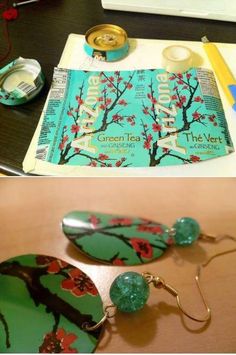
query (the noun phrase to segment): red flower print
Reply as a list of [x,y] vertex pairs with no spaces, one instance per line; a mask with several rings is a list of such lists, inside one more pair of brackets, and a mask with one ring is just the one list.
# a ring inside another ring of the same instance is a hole
[[162,148],[163,153],[168,153],[169,152],[169,148]]
[[200,161],[200,157],[193,155],[192,156],[191,154],[190,159],[193,163],[198,162]]
[[76,99],[79,105],[82,105],[84,102],[81,98],[80,96],[76,96]]
[[92,167],[96,167],[97,166],[97,162],[95,161],[91,161],[88,165]]
[[133,248],[134,248],[136,252],[140,254],[140,256],[144,257],[145,258],[152,258],[153,254],[153,250],[148,240],[137,238],[131,238],[130,241],[131,244]]
[[112,264],[118,266],[124,266],[125,264],[123,260],[118,258],[117,258],[113,260]]
[[79,148],[74,148],[74,152],[76,153],[80,153],[81,149]]
[[120,74],[120,71],[116,71],[113,73],[117,76],[121,75]]
[[110,76],[109,79],[111,82],[114,82],[114,77],[112,76]]
[[189,73],[187,73],[186,76],[187,79],[190,79],[192,75]]
[[68,141],[69,137],[68,135],[67,135],[63,137],[62,142],[65,143]]
[[185,103],[186,101],[186,96],[182,95],[181,94],[180,99],[181,103]]
[[94,284],[90,278],[80,270],[75,268],[74,267],[68,274],[70,278],[66,279],[61,282],[61,286],[63,290],[69,291],[75,296],[79,297],[88,294],[95,296],[99,293],[98,292]]
[[148,115],[149,114],[148,109],[148,107],[146,107],[143,109],[143,113],[146,115]]
[[201,97],[200,96],[196,96],[194,99],[195,102],[201,102],[202,104],[203,101]]
[[107,81],[107,79],[103,79],[102,78],[101,83],[106,83]]
[[151,104],[156,104],[157,102],[156,98],[152,97],[151,102],[153,103]]
[[151,147],[151,145],[149,141],[145,141],[143,147],[146,149],[150,149]]
[[103,101],[105,99],[102,97],[98,97],[97,100],[99,102]]
[[109,223],[113,225],[117,225],[128,226],[132,225],[132,221],[133,222],[131,218],[114,218],[110,220]]
[[153,131],[156,132],[160,132],[162,128],[162,126],[158,124],[154,123],[155,124],[152,124]]
[[184,107],[183,106],[183,103],[181,102],[176,102],[176,104],[175,105],[180,108]]
[[63,150],[65,146],[64,142],[61,142],[59,145],[59,149],[62,150]]
[[162,234],[163,232],[163,230],[161,226],[159,225],[153,225],[155,226],[149,225],[139,225],[137,229],[137,230],[141,232],[145,232],[153,234]]
[[47,271],[49,273],[57,273],[62,269],[68,266],[68,263],[58,259],[55,259],[54,257],[39,255],[37,256],[36,257],[36,261],[37,265],[42,266],[48,266]]
[[122,77],[118,77],[117,82],[119,83],[124,79]]
[[119,106],[120,105],[127,106],[127,102],[123,99],[122,99],[118,101]]
[[44,337],[43,343],[39,348],[39,353],[78,353],[77,349],[73,348],[70,348],[70,346],[77,338],[76,334],[70,333],[66,334],[65,330],[63,328],[59,328],[56,332],[47,333]]
[[73,116],[72,112],[71,111],[67,111],[67,115],[69,116]]
[[175,80],[175,76],[170,76],[169,79],[170,80],[172,81]]
[[79,132],[80,128],[80,126],[73,124],[71,127],[71,133],[75,133]]
[[127,83],[126,86],[127,89],[132,89],[133,85],[131,83]]
[[134,126],[135,125],[135,121],[134,118],[135,120],[135,115],[131,115],[133,116],[129,116],[127,119],[127,122],[130,123],[131,126]]
[[91,215],[88,220],[91,224],[95,227],[102,221],[94,215]]
[[123,117],[117,114],[116,114],[112,116],[113,121],[116,122],[124,120],[123,119]]
[[214,114],[210,116],[209,115],[209,120],[210,122],[214,122],[214,121],[216,117]]
[[200,118],[201,116],[201,114],[196,111],[192,114],[192,117],[196,120]]
[[102,104],[98,107],[102,110],[105,110],[106,109],[106,105],[104,104]]
[[98,159],[101,160],[105,160],[109,159],[109,156],[101,153],[101,155],[100,153]]
[[177,100],[177,95],[172,95],[171,99],[173,100]]
[[106,106],[110,104],[112,102],[111,98],[107,98],[106,102]]

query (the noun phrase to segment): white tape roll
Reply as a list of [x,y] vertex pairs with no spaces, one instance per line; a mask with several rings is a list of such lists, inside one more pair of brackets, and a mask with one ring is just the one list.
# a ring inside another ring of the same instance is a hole
[[173,73],[181,73],[185,72],[192,67],[192,56],[193,58],[192,52],[190,49],[184,46],[177,45],[173,45],[168,47],[167,47],[163,50],[162,55],[162,64],[166,71]]

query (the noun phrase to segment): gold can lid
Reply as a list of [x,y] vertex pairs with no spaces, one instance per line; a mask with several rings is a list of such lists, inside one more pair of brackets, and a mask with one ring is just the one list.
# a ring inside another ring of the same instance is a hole
[[123,47],[127,41],[127,34],[124,29],[118,26],[110,24],[102,24],[93,27],[88,30],[85,35],[85,39],[88,45],[95,49],[102,51],[109,51],[118,49]]

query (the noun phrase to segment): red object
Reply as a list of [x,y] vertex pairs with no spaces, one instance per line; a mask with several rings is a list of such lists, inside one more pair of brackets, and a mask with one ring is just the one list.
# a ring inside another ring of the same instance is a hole
[[9,8],[2,13],[2,17],[6,20],[8,21],[15,20],[18,16],[18,10],[12,7]]
[[153,256],[153,251],[152,247],[149,242],[148,240],[137,238],[132,238],[131,237],[130,242],[135,251],[139,253],[141,257],[148,258],[152,258]]

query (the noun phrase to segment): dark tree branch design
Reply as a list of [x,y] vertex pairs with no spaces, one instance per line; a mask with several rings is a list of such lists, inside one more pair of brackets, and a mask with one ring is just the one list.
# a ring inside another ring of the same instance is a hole
[[9,329],[5,318],[3,314],[1,312],[0,315],[0,321],[3,325],[6,336],[6,341],[5,339],[6,345],[7,346],[5,347],[10,348],[10,338]]
[[[109,157],[104,158],[105,154],[101,154],[97,158],[84,151],[83,149],[74,148],[70,145],[74,139],[83,138],[87,136],[96,135],[107,130],[110,125],[115,124],[121,125],[120,120],[126,118],[131,125],[134,124],[134,120],[135,116],[119,116],[120,109],[114,114],[111,113],[116,107],[118,105],[128,105],[122,97],[126,90],[132,88],[131,82],[135,73],[134,71],[129,77],[128,81],[124,81],[119,72],[115,72],[115,77],[108,77],[104,72],[100,72],[101,82],[107,84],[107,88],[103,89],[103,96],[100,108],[104,111],[101,120],[100,127],[90,132],[84,132],[79,135],[78,121],[80,117],[79,113],[81,104],[83,104],[84,94],[84,83],[82,84],[77,101],[79,106],[75,109],[76,115],[73,111],[73,107],[69,106],[67,113],[74,121],[74,135],[71,139],[67,134],[66,136],[67,127],[64,127],[61,137],[61,141],[59,145],[60,153],[60,158],[58,164],[66,164],[73,158],[78,155],[87,158],[91,166],[97,166],[97,162],[102,167],[107,167],[112,166],[111,162],[115,160],[115,166],[129,166],[130,164],[123,165],[124,161],[109,158]],[[112,96],[108,98],[107,93],[109,89]],[[102,155],[103,159],[99,158]]]
[[[41,268],[25,266],[17,262],[5,262],[0,264],[0,274],[19,278],[24,282],[29,293],[36,306],[41,304],[45,306],[47,312],[51,312],[53,315],[55,320],[55,324],[53,330],[57,328],[60,316],[63,316],[84,331],[83,327],[86,322],[92,325],[97,324],[92,320],[92,316],[88,314],[83,314],[76,308],[72,306],[57,295],[58,294],[53,293],[47,288],[43,286],[40,280],[41,277],[48,274],[47,271],[47,267],[39,267]],[[10,344],[9,337],[9,331],[6,323],[3,316],[1,316],[1,321],[3,322],[6,335],[6,341],[8,348]],[[90,332],[94,337],[98,338],[100,330]]]
[[[149,241],[143,241],[142,238],[134,237],[132,238],[128,237],[123,233],[115,233],[114,230],[117,229],[136,227],[143,226],[152,226],[152,222],[146,221],[148,222],[143,222],[128,224],[115,224],[102,227],[97,226],[93,229],[87,229],[83,228],[82,232],[77,232],[68,234],[69,239],[78,246],[80,247],[81,251],[83,251],[83,247],[79,241],[82,237],[91,236],[98,233],[105,236],[109,237],[113,237],[119,240],[123,243],[129,248],[130,248],[135,252],[141,263],[143,263],[142,255],[139,250],[135,250],[132,242],[134,238],[137,244],[139,240],[143,248],[151,248],[160,250],[164,251],[167,247],[167,245],[164,240],[160,239],[154,241],[158,244],[155,244]],[[115,259],[115,255],[110,259],[106,261],[109,261]],[[151,234],[155,235],[158,233],[150,233]]]
[[[188,131],[193,124],[201,124],[205,126],[208,125],[202,121],[208,116],[209,121],[216,125],[215,119],[215,115],[203,115],[198,112],[200,107],[196,109],[190,120],[188,112],[194,103],[203,103],[201,97],[195,95],[199,86],[199,83],[197,79],[195,84],[191,84],[190,81],[192,74],[188,73],[184,75],[180,74],[173,74],[168,80],[177,80],[177,85],[174,90],[176,94],[172,96],[172,101],[175,102],[175,106],[182,110],[182,126],[174,132],[163,132],[160,124],[158,124],[158,119],[155,110],[154,105],[158,100],[154,97],[154,93],[152,80],[150,81],[148,97],[151,105],[148,107],[143,104],[143,112],[146,116],[156,123],[152,124],[152,133],[150,131],[150,127],[146,121],[145,122],[141,121],[143,129],[144,148],[147,149],[149,157],[149,166],[158,166],[165,157],[173,157],[189,164],[193,163],[200,160],[200,158],[194,155],[189,158],[185,158],[173,153],[171,148],[161,148],[158,144],[158,140],[167,138],[172,135],[176,135],[183,132]],[[185,90],[189,92],[189,99],[181,93]],[[153,133],[157,133],[157,139],[154,140]],[[170,114],[166,114],[166,117],[170,117]]]

